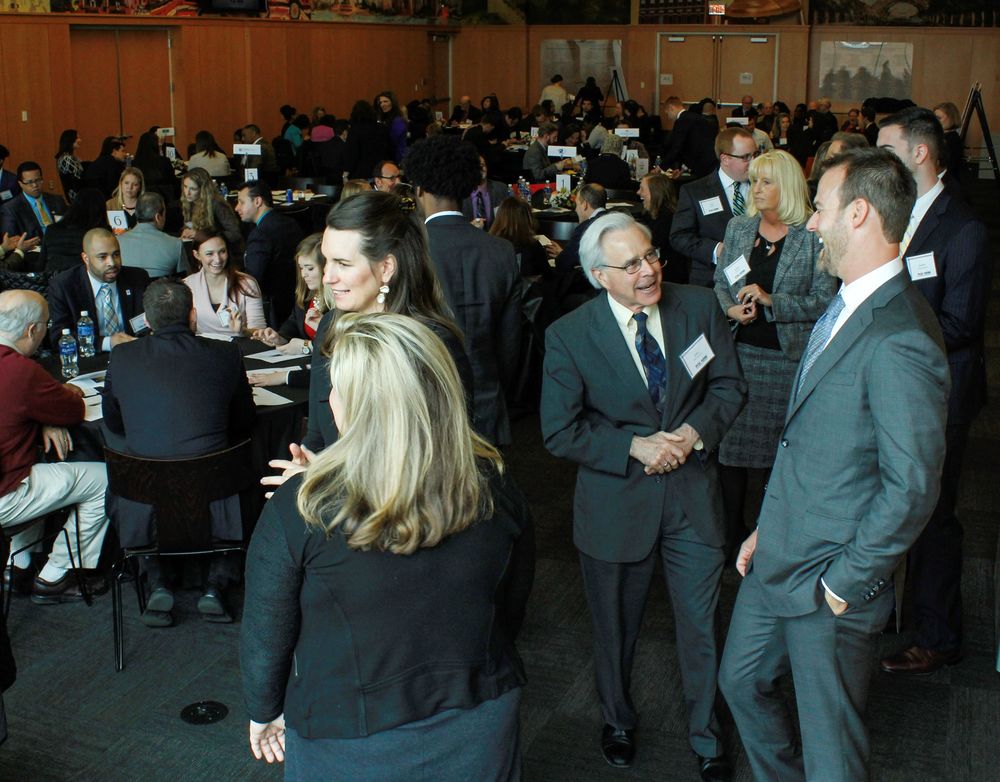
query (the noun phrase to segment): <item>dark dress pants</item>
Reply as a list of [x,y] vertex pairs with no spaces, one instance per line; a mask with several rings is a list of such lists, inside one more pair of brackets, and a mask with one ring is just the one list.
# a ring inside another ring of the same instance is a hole
[[715,709],[718,663],[717,634],[717,609],[724,558],[723,548],[704,543],[687,521],[676,499],[667,502],[662,515],[659,541],[643,560],[629,563],[604,562],[580,552],[581,567],[593,628],[596,683],[605,723],[624,730],[636,728],[638,716],[630,694],[631,676],[637,639],[647,597],[653,576],[657,553],[661,556],[667,587],[675,618],[678,657],[689,723],[689,740],[694,751],[704,757],[716,757],[723,752]]

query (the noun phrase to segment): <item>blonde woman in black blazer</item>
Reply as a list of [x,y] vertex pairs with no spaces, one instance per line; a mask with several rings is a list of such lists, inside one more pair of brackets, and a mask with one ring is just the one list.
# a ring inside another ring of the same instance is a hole
[[[733,325],[737,349],[749,389],[749,401],[721,443],[719,454],[730,557],[745,536],[744,516],[750,471],[757,471],[762,486],[772,466],[795,374],[815,321],[822,315],[836,288],[836,280],[815,268],[820,246],[817,237],[806,230],[806,223],[812,211],[802,170],[792,155],[780,150],[766,153],[750,163],[750,197],[746,215],[733,218],[727,226],[723,252],[715,272],[715,292],[720,304]],[[762,497],[757,497],[750,508],[753,523],[756,519]]]

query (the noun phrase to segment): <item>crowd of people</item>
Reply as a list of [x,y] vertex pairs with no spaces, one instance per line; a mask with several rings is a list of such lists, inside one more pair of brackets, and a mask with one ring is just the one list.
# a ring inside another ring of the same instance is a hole
[[[284,105],[282,134],[271,144],[252,123],[234,136],[260,152],[230,157],[202,130],[179,172],[155,128],[143,136],[130,162],[122,140],[109,139],[92,165],[81,164],[75,130],[62,134],[56,165],[67,201],[43,192],[43,166],[21,161],[0,214],[2,269],[50,271],[46,292],[0,291],[0,522],[5,528],[69,505],[75,509],[46,561],[20,552],[4,571],[9,588],[43,605],[78,600],[107,588],[97,563],[109,523],[123,545],[141,545],[156,537],[149,509],[111,498],[103,464],[72,459],[73,431],[86,414],[78,387],[58,382],[31,357],[90,313],[96,351],[113,355],[102,396],[105,425],[136,456],[182,458],[212,453],[249,437],[254,415],[250,384],[309,387],[308,430],[262,481],[273,492],[248,544],[241,649],[252,752],[301,779],[348,767],[351,779],[409,779],[432,768],[436,779],[519,780],[518,709],[526,671],[515,646],[534,576],[534,536],[530,509],[503,463],[513,447],[507,395],[525,363],[523,327],[545,332],[539,416],[546,449],[579,465],[572,526],[593,626],[595,680],[601,708],[600,752],[610,766],[629,767],[637,750],[631,672],[647,594],[659,558],[673,609],[690,744],[702,780],[731,779],[717,712],[719,690],[729,703],[756,779],[864,779],[869,750],[864,714],[873,644],[903,593],[896,566],[907,557],[915,601],[915,643],[880,662],[888,674],[927,673],[961,658],[961,530],[954,504],[970,423],[985,400],[983,335],[991,259],[983,224],[964,203],[953,139],[954,106],[906,107],[876,123],[867,104],[838,123],[827,100],[795,107],[745,98],[724,121],[715,102],[664,101],[668,132],[634,100],[609,110],[593,79],[572,98],[556,75],[527,115],[488,94],[477,107],[465,96],[446,119],[424,101],[401,107],[390,90],[354,105],[349,121]],[[490,173],[517,146],[525,147],[519,171],[541,182],[586,161],[572,198],[578,222],[568,239],[540,243],[532,204]],[[315,172],[345,185],[318,234],[275,210],[267,172]],[[198,609],[208,622],[233,621],[225,593],[239,577],[233,558],[215,557],[205,573]],[[171,626],[179,573],[147,556],[146,626]],[[196,336],[250,339],[311,361],[309,367],[246,376],[236,344]],[[722,571],[731,565],[744,577],[724,651],[715,633]],[[237,538],[238,497],[212,504],[213,535]],[[778,681],[792,673],[802,741],[796,739]],[[523,302],[537,294],[546,301],[540,321],[527,323]],[[257,173],[236,186],[234,208],[215,180]],[[608,191],[634,193],[632,209],[614,208]],[[108,213],[125,213],[125,231],[112,232]],[[648,162],[637,174],[626,164],[627,150]],[[577,156],[548,155],[551,146],[576,147]]]

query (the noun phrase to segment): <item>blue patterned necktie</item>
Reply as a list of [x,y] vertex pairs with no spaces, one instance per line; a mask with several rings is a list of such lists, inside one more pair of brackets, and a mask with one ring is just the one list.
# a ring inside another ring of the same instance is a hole
[[833,328],[839,316],[845,307],[845,302],[839,292],[836,297],[832,299],[826,311],[816,323],[810,337],[802,362],[796,389],[796,396],[810,370],[829,341]]
[[659,409],[666,380],[666,362],[658,344],[647,329],[646,322],[648,317],[646,313],[640,312],[633,315],[637,328],[635,339],[635,346],[641,362],[645,370],[649,394],[655,406]]
[[98,306],[103,324],[103,336],[109,336],[122,331],[117,310],[112,301],[111,293],[109,284],[102,284],[98,292]]
[[739,182],[735,181],[733,183],[733,216],[742,216],[745,212],[745,200],[742,194]]

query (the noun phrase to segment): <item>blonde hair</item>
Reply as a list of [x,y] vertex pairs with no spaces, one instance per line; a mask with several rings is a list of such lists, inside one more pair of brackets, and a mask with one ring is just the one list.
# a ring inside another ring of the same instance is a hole
[[339,199],[345,199],[363,192],[371,191],[372,187],[368,181],[363,179],[352,179],[344,183]]
[[[772,179],[778,186],[779,194],[778,219],[786,225],[802,225],[808,220],[813,210],[810,203],[808,187],[801,167],[792,155],[782,150],[773,150],[765,153],[752,160],[749,170],[749,176],[751,188],[758,179],[764,177]],[[754,217],[758,213],[752,197],[748,203],[747,214]]]
[[186,223],[190,223],[195,230],[213,231],[216,227],[214,212],[214,202],[221,199],[214,182],[206,170],[201,168],[195,168],[187,171],[181,180],[183,188],[183,182],[188,179],[192,180],[200,187],[197,199],[193,204],[181,195],[181,202],[183,218]]
[[319,292],[309,291],[297,262],[301,257],[315,262],[322,271],[325,261],[321,252],[322,232],[318,232],[305,237],[298,245],[295,252],[296,268],[296,280],[295,303],[304,310],[308,310],[311,301],[315,299],[318,311],[324,313],[334,308],[334,298],[331,290],[321,280]]
[[113,192],[111,197],[106,203],[107,210],[116,211],[124,210],[125,206],[122,199],[121,192],[121,186],[125,177],[131,175],[138,179],[140,186],[140,190],[137,198],[146,192],[143,173],[139,168],[130,166],[123,169],[118,181],[118,185]]
[[311,462],[298,493],[297,506],[307,525],[331,535],[340,527],[351,549],[388,551],[395,554],[412,554],[420,547],[432,547],[492,513],[493,503],[480,459],[499,472],[504,468],[498,451],[470,429],[463,389],[453,360],[438,336],[414,318],[393,314],[362,315],[346,313],[337,319],[329,371],[332,387],[344,408],[338,439]]

